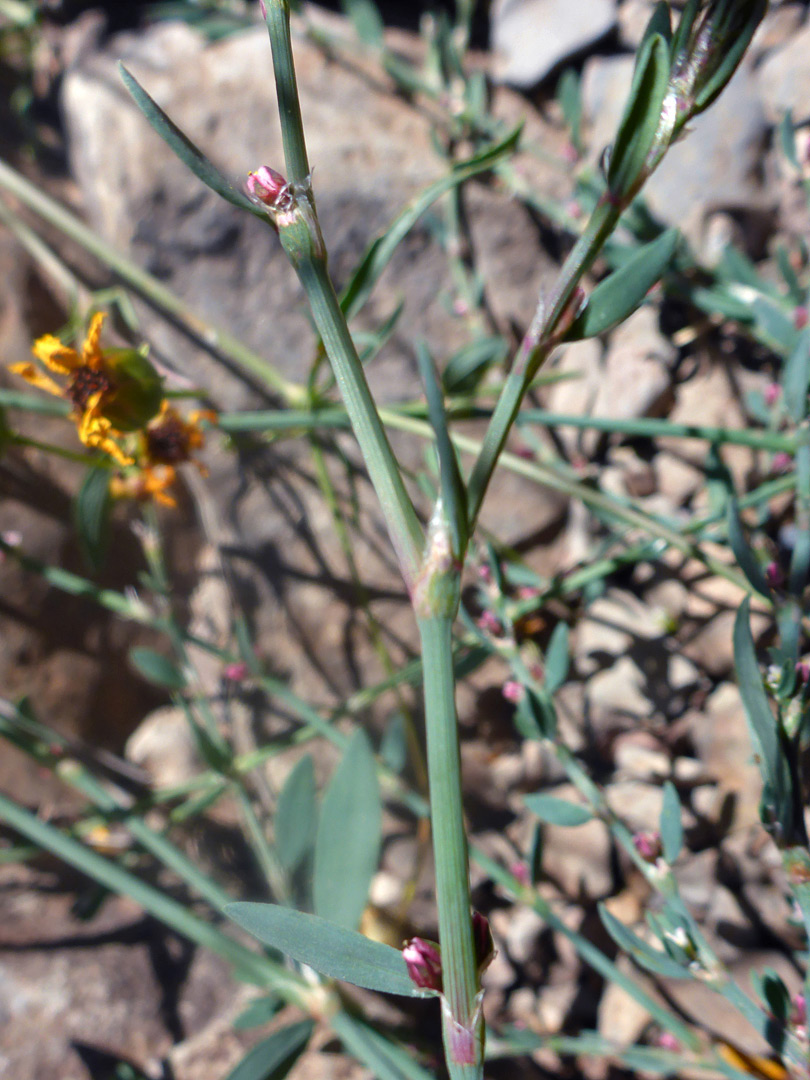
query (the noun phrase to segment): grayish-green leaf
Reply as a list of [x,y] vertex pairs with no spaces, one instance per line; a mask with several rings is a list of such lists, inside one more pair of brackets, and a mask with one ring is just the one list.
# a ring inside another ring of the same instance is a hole
[[611,914],[604,904],[600,903],[598,907],[599,916],[606,930],[617,945],[631,956],[639,965],[652,972],[669,978],[690,978],[688,968],[682,966],[664,952],[654,949]]
[[565,340],[578,340],[592,337],[605,332],[622,322],[639,307],[649,290],[661,277],[674,256],[680,237],[678,229],[669,229],[635,253],[616,270],[594,288],[583,310],[572,323],[565,335]]
[[375,760],[369,740],[362,730],[358,730],[351,739],[324,795],[317,829],[313,873],[313,899],[316,914],[347,929],[356,929],[366,904],[371,880],[377,868],[381,841],[382,808]]
[[588,807],[578,804],[574,804],[553,796],[544,794],[531,794],[524,798],[525,804],[530,811],[547,823],[555,825],[572,827],[584,824],[593,818],[593,813]]
[[789,354],[782,373],[782,386],[785,407],[795,424],[803,420],[807,412],[807,397],[810,386],[810,327],[806,327],[799,335],[794,347]]
[[466,492],[462,479],[454,446],[450,438],[442,392],[437,374],[426,344],[419,340],[416,344],[417,361],[425,390],[430,424],[434,432],[440,470],[440,484],[444,517],[449,527],[453,554],[460,559],[466,549],[468,531],[467,522]]
[[311,755],[306,754],[295,765],[288,776],[279,796],[274,822],[275,843],[279,859],[284,869],[291,873],[296,870],[312,847],[317,819],[316,790],[313,761]]
[[734,499],[728,501],[727,520],[729,539],[734,555],[739,565],[749,582],[762,596],[769,597],[771,592],[759,561],[747,542],[739,516],[737,505]]
[[174,662],[161,654],[149,648],[143,647],[137,647],[130,650],[129,657],[132,666],[148,681],[156,685],[175,690],[182,690],[185,686],[185,679],[183,674]]
[[568,676],[570,659],[569,652],[569,634],[568,625],[563,621],[559,621],[555,627],[551,635],[545,654],[545,664],[544,687],[549,694],[554,694],[565,682]]
[[275,1032],[252,1047],[242,1059],[228,1075],[226,1080],[281,1080],[295,1063],[306,1045],[314,1027],[313,1020],[303,1020]]
[[109,485],[110,472],[107,468],[91,467],[86,473],[74,503],[73,514],[75,525],[83,553],[91,567],[98,569],[102,564],[106,553],[109,536],[109,524],[111,504]]
[[341,6],[351,21],[359,39],[369,46],[383,47],[384,42],[384,23],[374,0],[341,0]]
[[225,912],[228,917],[259,940],[324,975],[375,991],[403,996],[421,996],[407,972],[407,967],[400,951],[315,916],[277,905],[243,902],[227,905]]
[[119,63],[120,75],[136,104],[152,127],[180,159],[205,185],[231,204],[266,220],[267,216],[265,211],[251,202],[247,195],[237,190],[186,135],[182,132],[123,65]]
[[233,1027],[238,1030],[246,1030],[266,1024],[278,1011],[282,1004],[280,999],[272,995],[266,995],[252,1001],[236,1018],[233,1022]]
[[611,153],[607,176],[608,187],[615,198],[627,198],[643,181],[648,157],[654,145],[662,112],[663,101],[668,88],[670,61],[668,42],[658,33],[653,33],[644,42],[638,53],[630,93]]
[[432,1080],[432,1076],[424,1070],[407,1050],[379,1033],[362,1019],[345,1010],[332,1021],[331,1025],[348,1052],[369,1069],[378,1080]]
[[677,791],[672,781],[667,781],[664,786],[662,807],[660,817],[660,831],[662,842],[664,859],[671,865],[675,862],[683,846],[683,829],[681,817],[681,805]]

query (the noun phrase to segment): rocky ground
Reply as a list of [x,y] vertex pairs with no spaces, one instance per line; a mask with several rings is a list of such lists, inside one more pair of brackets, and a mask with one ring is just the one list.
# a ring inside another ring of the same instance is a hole
[[[114,66],[120,57],[181,126],[234,178],[281,160],[266,36],[262,27],[210,44],[183,22],[108,35],[102,13],[90,11],[43,37],[35,69],[46,90],[58,86],[59,121],[50,128],[51,152],[34,164],[13,139],[2,150],[31,180],[81,212],[102,236],[169,284],[188,306],[267,356],[286,376],[298,379],[312,336],[297,285],[271,231],[222,204],[188,175],[152,133],[122,90]],[[674,780],[684,804],[688,850],[677,866],[683,892],[721,957],[746,986],[752,969],[775,968],[793,989],[800,980],[789,959],[795,933],[776,854],[757,823],[759,784],[733,674],[731,627],[741,591],[687,558],[669,554],[618,577],[573,623],[573,676],[558,696],[564,736],[605,784],[611,806],[635,831],[658,821],[664,781]],[[109,1076],[117,1055],[157,1080],[220,1080],[254,1036],[229,1026],[249,996],[218,961],[167,933],[128,900],[109,899],[91,921],[79,917],[92,891],[51,859],[0,867],[0,1067],[7,1080],[84,1080]],[[168,526],[170,563],[193,629],[226,634],[230,594],[218,574],[224,552],[231,586],[249,606],[258,654],[311,702],[329,706],[382,674],[357,618],[343,555],[311,477],[305,445],[287,442],[247,457],[208,447],[209,480],[195,480]],[[655,214],[680,227],[707,262],[728,235],[761,259],[780,236],[807,235],[806,210],[778,165],[773,129],[786,108],[800,124],[810,123],[810,21],[805,3],[775,3],[732,85],[651,181],[648,203]],[[196,767],[182,723],[121,659],[146,636],[6,563],[0,566],[0,685],[4,697],[30,696],[39,716],[65,733],[126,756],[165,783]],[[400,97],[368,59],[341,64],[301,36],[296,44],[302,102],[331,267],[340,283],[368,243],[441,168],[431,144],[431,115]],[[570,59],[581,68],[586,142],[594,160],[611,136],[631,77],[632,55],[651,5],[645,0],[494,0],[490,48],[473,59],[493,76],[493,112],[526,119],[528,138],[549,151],[518,162],[524,178],[548,199],[565,200],[571,178],[559,166],[567,141],[552,91],[561,66]],[[545,390],[543,405],[557,412],[743,426],[746,394],[769,385],[771,369],[733,351],[733,336],[673,340],[651,305],[606,340],[568,347],[555,363],[580,377]],[[489,911],[499,952],[487,976],[489,1019],[551,1032],[591,1025],[620,1042],[633,1042],[647,1029],[650,1017],[619,989],[593,981],[572,949],[527,908],[507,906],[479,870],[475,896]],[[515,736],[501,688],[507,672],[494,662],[479,670],[460,694],[468,807],[476,841],[486,852],[511,861],[530,829],[522,794],[552,785],[563,798],[567,789],[553,759]],[[464,326],[444,303],[446,265],[427,220],[415,228],[388,269],[365,316],[370,327],[404,300],[405,314],[369,378],[383,400],[410,398],[417,384],[411,342],[422,335],[444,356],[464,341]],[[531,214],[505,191],[481,184],[468,192],[472,243],[494,321],[506,336],[528,323],[555,258]],[[644,447],[566,428],[559,439],[570,461],[599,461],[603,485],[656,512],[677,515],[706,505],[705,446],[663,439]],[[601,823],[576,829],[547,828],[542,889],[570,925],[599,937],[595,903],[603,899],[628,924],[642,915],[647,887],[617,856]],[[594,523],[562,496],[504,472],[489,501],[482,524],[544,574],[586,561],[595,543]],[[67,519],[74,469],[38,453],[9,454],[0,463],[0,532],[20,534],[29,553],[79,571],[83,565]],[[33,338],[62,324],[64,299],[0,225],[0,340],[5,360],[25,360]],[[221,411],[266,407],[266,398],[141,302],[139,324],[160,363],[207,392]],[[414,646],[409,612],[386,551],[372,501],[364,490],[355,551],[379,617],[401,658]],[[52,777],[3,748],[0,789],[51,818],[67,821],[78,803]],[[750,1053],[761,1048],[748,1027],[697,983],[662,981],[652,990]],[[419,854],[416,839],[393,818],[372,898],[380,915],[396,908]],[[195,854],[230,873],[235,895],[241,889],[228,812],[185,840]],[[296,1067],[293,1080],[342,1077],[355,1069],[326,1036]],[[120,588],[136,580],[138,552],[122,519],[104,582]],[[733,446],[725,459],[740,488],[769,468],[761,453]],[[576,1076],[550,1054],[491,1075]],[[421,871],[410,915],[432,920],[430,874]],[[404,55],[419,55],[419,38],[400,27],[388,39]],[[313,13],[332,33],[350,33],[338,16]],[[398,451],[416,467],[423,448],[402,441]],[[604,1061],[582,1065],[593,1078],[608,1075]],[[215,691],[222,673],[210,666],[201,673]]]

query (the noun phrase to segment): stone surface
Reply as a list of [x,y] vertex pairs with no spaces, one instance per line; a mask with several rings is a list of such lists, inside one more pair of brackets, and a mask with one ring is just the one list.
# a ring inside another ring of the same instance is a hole
[[769,52],[758,69],[759,89],[772,123],[780,122],[784,113],[790,109],[794,122],[801,123],[810,120],[810,70],[807,63],[807,57],[810,50],[810,24],[806,23],[803,27],[787,35],[783,43]]
[[537,83],[562,63],[607,35],[615,25],[615,10],[613,0],[581,0],[575,6],[560,0],[495,0],[491,13],[491,43],[494,54],[494,72],[497,79],[525,89]]

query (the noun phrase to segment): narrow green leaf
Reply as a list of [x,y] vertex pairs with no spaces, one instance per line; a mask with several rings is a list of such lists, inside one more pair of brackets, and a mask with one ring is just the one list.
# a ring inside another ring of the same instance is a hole
[[643,180],[646,161],[655,141],[662,112],[662,106],[669,82],[670,60],[668,43],[660,33],[654,33],[643,42],[638,54],[630,93],[611,153],[607,175],[608,186],[614,197],[625,198],[634,191]]
[[565,335],[565,340],[578,340],[592,337],[605,332],[626,319],[641,304],[650,288],[660,279],[673,257],[680,239],[680,232],[676,229],[671,229],[643,247],[594,288],[583,311],[578,315]]
[[545,654],[545,665],[544,688],[550,694],[554,694],[565,682],[568,676],[570,660],[569,651],[569,632],[568,625],[561,620],[555,627],[551,635]]
[[681,817],[681,805],[677,791],[672,781],[667,781],[664,786],[662,807],[660,817],[660,831],[662,842],[664,858],[669,865],[674,864],[683,846],[683,829]]
[[137,647],[130,650],[129,655],[130,663],[145,679],[155,685],[175,690],[182,690],[186,684],[185,676],[171,660],[151,649],[144,647]]
[[298,761],[291,771],[280,793],[274,819],[275,844],[280,862],[289,873],[293,873],[300,865],[312,847],[315,834],[317,814],[315,777],[312,757],[308,753]]
[[279,1030],[257,1043],[228,1074],[226,1080],[282,1080],[295,1063],[306,1045],[314,1028],[314,1021],[304,1020]]
[[547,823],[555,825],[572,827],[584,824],[593,819],[592,811],[586,806],[571,803],[553,796],[542,794],[525,795],[524,802],[530,811]]
[[225,914],[257,939],[326,976],[379,992],[407,996],[421,996],[409,976],[405,962],[400,951],[315,916],[276,905],[245,902],[237,902],[227,906]]
[[397,775],[403,771],[408,761],[408,730],[406,718],[402,712],[397,710],[389,718],[384,731],[380,747],[380,757],[387,768]]
[[234,206],[250,212],[266,221],[267,216],[264,210],[253,204],[247,196],[235,188],[225,177],[165,113],[124,66],[119,62],[121,77],[139,109],[156,132],[188,168],[210,189]]
[[270,1021],[280,1009],[282,1002],[276,997],[268,994],[253,1001],[239,1014],[233,1022],[233,1027],[238,1030],[246,1030],[263,1025]]
[[109,490],[110,470],[100,467],[91,467],[87,471],[73,504],[73,519],[83,553],[90,566],[98,570],[103,564],[108,545],[111,502]]
[[430,423],[434,431],[440,469],[440,483],[444,515],[451,531],[453,554],[460,559],[466,549],[468,533],[467,520],[466,493],[460,472],[455,449],[450,438],[442,393],[434,365],[426,344],[419,340],[416,344],[417,361],[425,389]]
[[798,172],[800,169],[800,165],[797,151],[794,126],[791,110],[787,110],[784,114],[778,126],[778,132],[779,142],[782,152],[789,163]]
[[345,1010],[331,1020],[331,1026],[349,1053],[369,1069],[378,1080],[432,1080],[432,1075],[423,1069],[409,1051],[378,1032],[363,1020]]
[[794,325],[792,313],[783,298],[777,300],[761,295],[754,298],[751,304],[751,310],[754,316],[754,331],[758,338],[770,348],[783,356],[791,355],[797,347],[799,335]]
[[578,151],[582,150],[581,131],[581,123],[582,109],[580,80],[575,68],[568,67],[563,72],[557,84],[555,96],[561,108],[565,122],[569,130],[571,145]]
[[476,338],[457,351],[447,363],[442,373],[442,383],[446,394],[458,394],[472,392],[490,367],[505,360],[508,354],[508,344],[504,337],[497,336]]
[[654,949],[610,913],[603,903],[598,903],[598,912],[605,929],[616,944],[641,966],[654,973],[671,978],[691,978],[688,969],[682,966],[664,952]]
[[362,730],[358,730],[351,739],[323,798],[316,836],[313,872],[313,900],[316,914],[347,929],[356,929],[366,904],[371,880],[377,868],[381,843],[382,808],[375,760],[369,740]]
[[799,335],[794,347],[789,354],[782,373],[782,385],[785,407],[794,423],[798,423],[804,419],[807,413],[807,397],[810,386],[810,327],[806,327]]
[[380,47],[384,46],[384,23],[374,0],[341,0],[341,5],[345,13],[349,18],[359,39],[369,46]]
[[727,518],[727,525],[730,544],[737,562],[751,585],[764,597],[769,597],[771,593],[763,570],[759,562],[746,539],[739,516],[736,500],[730,499],[728,503]]
[[695,113],[703,111],[715,100],[730,80],[747,49],[759,24],[765,15],[768,5],[767,0],[738,0],[737,4],[738,12],[733,32],[724,35],[722,42],[714,51],[721,59],[711,77],[704,81],[695,98]]
[[781,745],[777,725],[766,695],[757,661],[749,623],[750,615],[750,598],[746,597],[738,610],[734,625],[733,638],[735,664],[741,697],[764,783],[763,803],[769,813],[780,825],[785,835],[790,835],[792,820],[789,771]]

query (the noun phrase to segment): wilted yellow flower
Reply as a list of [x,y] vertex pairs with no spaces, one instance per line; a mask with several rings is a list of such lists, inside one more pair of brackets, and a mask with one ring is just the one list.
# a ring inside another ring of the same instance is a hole
[[121,434],[144,426],[157,413],[162,395],[161,381],[154,368],[142,354],[132,349],[101,350],[100,335],[105,313],[95,313],[80,352],[66,345],[53,335],[46,335],[38,339],[33,346],[33,354],[48,370],[67,379],[63,385],[30,362],[11,365],[11,370],[35,386],[70,402],[79,437],[85,446],[105,451],[122,465],[129,465],[134,460],[124,452],[117,439]]
[[193,452],[203,447],[205,437],[198,421],[204,418],[212,422],[216,422],[216,414],[209,410],[192,412],[186,420],[165,399],[157,416],[147,424],[139,436],[141,447],[137,463],[137,470],[130,470],[126,475],[112,479],[110,490],[114,497],[134,498],[140,501],[153,501],[169,506],[176,506],[176,500],[169,490],[174,484],[177,466],[192,460],[203,475],[206,468],[192,457]]

